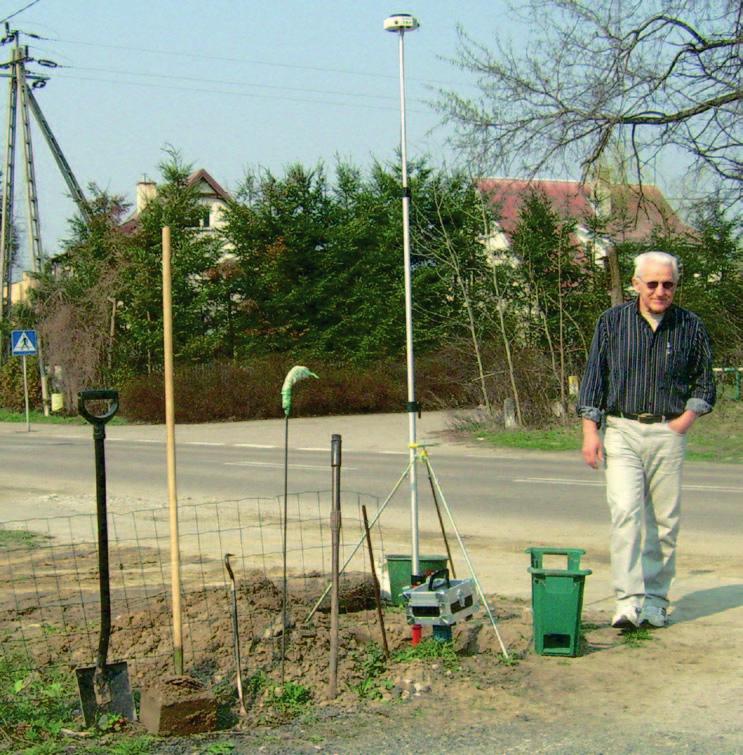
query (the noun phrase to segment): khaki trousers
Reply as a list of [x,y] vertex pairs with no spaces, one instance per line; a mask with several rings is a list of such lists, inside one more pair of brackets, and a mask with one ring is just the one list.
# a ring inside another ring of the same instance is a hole
[[687,438],[671,430],[666,423],[643,424],[638,421],[608,416],[604,439],[607,498],[612,520],[610,548],[613,583],[617,604],[668,606],[668,590],[675,574],[675,552],[680,523],[682,467]]

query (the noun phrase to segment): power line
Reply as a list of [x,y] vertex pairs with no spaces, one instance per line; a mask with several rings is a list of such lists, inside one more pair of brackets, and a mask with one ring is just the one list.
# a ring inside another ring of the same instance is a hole
[[[144,48],[87,42],[82,40],[75,40],[60,38],[45,38],[45,40],[67,44],[72,44],[105,49],[114,49],[126,51],[153,54],[192,59],[258,65],[280,68],[357,76],[390,80],[397,80],[397,75],[347,69],[334,68],[277,62],[255,59],[208,55],[207,54],[172,50]],[[454,86],[454,83],[430,79],[409,77],[408,81],[414,81],[436,85],[447,86]]]
[[4,18],[0,19],[0,23],[3,23],[18,15],[24,11],[37,4],[41,0],[32,0],[32,1],[20,9],[16,11]]
[[368,99],[388,100],[397,103],[397,97],[388,95],[377,95],[360,92],[355,92],[336,90],[313,89],[305,87],[297,87],[250,83],[243,81],[219,79],[213,79],[198,77],[127,70],[71,65],[62,65],[57,68],[79,71],[89,71],[101,73],[109,73],[119,75],[161,79],[187,81],[206,84],[215,84],[232,86],[253,87],[261,89],[295,91],[318,94]]
[[[141,81],[131,81],[91,76],[72,76],[62,72],[56,74],[55,78],[82,81],[98,82],[158,89],[164,90],[193,92],[217,95],[224,95],[263,99],[279,100],[289,102],[302,102],[319,105],[329,105],[334,107],[361,108],[373,110],[396,110],[395,105],[353,103],[348,102],[306,98],[295,96],[284,96],[260,93],[244,92],[232,90],[223,90],[211,88],[180,86],[153,83]],[[428,111],[418,110],[411,110],[411,112],[423,113]]]

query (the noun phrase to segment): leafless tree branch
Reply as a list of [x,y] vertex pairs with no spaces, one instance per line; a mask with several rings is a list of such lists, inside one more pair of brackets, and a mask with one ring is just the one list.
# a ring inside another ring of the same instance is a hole
[[440,91],[439,108],[457,127],[457,143],[490,171],[531,175],[550,169],[582,165],[584,175],[605,156],[612,143],[628,141],[638,174],[649,157],[667,150],[686,153],[692,168],[714,178],[731,202],[742,200],[741,146],[743,139],[743,31],[741,4],[730,0],[642,0],[597,0],[589,4],[578,0],[532,0],[523,11],[535,35],[515,48],[499,36],[490,47],[460,29],[460,49],[454,64],[473,74],[480,93],[471,99],[450,91]]

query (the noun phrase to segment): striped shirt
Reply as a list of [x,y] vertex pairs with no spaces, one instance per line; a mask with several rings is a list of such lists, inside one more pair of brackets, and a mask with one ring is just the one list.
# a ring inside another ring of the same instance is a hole
[[578,415],[601,424],[603,414],[620,412],[635,414],[678,415],[689,409],[701,415],[711,411],[716,397],[709,338],[701,319],[692,312],[673,305],[667,310],[655,332],[641,314],[637,299],[606,310],[598,320],[590,351],[588,363],[581,385],[577,408]]

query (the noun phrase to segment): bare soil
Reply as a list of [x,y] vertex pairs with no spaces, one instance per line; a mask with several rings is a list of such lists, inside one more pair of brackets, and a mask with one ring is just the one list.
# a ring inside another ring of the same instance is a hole
[[[325,583],[318,574],[315,589],[292,594],[283,685],[281,679],[281,582],[256,572],[241,580],[237,592],[247,717],[239,717],[235,682],[236,671],[228,592],[220,586],[187,594],[185,610],[192,619],[189,640],[198,659],[186,672],[213,691],[219,704],[218,731],[203,736],[158,738],[156,753],[227,751],[213,748],[231,746],[234,752],[608,752],[743,752],[740,636],[714,614],[634,637],[612,630],[604,613],[585,610],[582,654],[575,658],[537,656],[532,649],[531,611],[528,602],[490,596],[510,658],[504,658],[493,627],[483,615],[454,629],[456,657],[402,660],[393,656],[410,647],[410,629],[400,608],[387,607],[385,621],[393,660],[381,661],[378,649],[381,643],[370,581],[363,575],[353,575],[344,582],[340,629],[339,688],[336,699],[327,700],[330,619],[325,606],[306,623],[305,619]],[[142,614],[118,614],[113,622],[112,657],[151,659],[129,665],[133,689],[155,685],[172,673],[170,607],[161,597]],[[90,661],[89,636],[72,609],[66,613],[65,632],[46,634],[43,653],[82,665]],[[21,612],[28,637],[40,626],[40,607],[0,604],[0,624]],[[300,688],[309,690],[310,701],[293,703],[290,693]],[[120,737],[144,732],[140,725],[131,725]]]
[[[455,630],[456,657],[406,660],[394,656],[410,648],[410,629],[400,608],[386,607],[385,618],[393,660],[379,660],[380,632],[368,576],[356,573],[344,579],[337,698],[327,700],[330,622],[326,604],[307,622],[307,616],[326,583],[322,574],[290,574],[291,598],[283,683],[281,677],[282,602],[280,572],[240,571],[237,595],[246,717],[239,716],[230,593],[221,561],[184,556],[183,571],[193,579],[184,595],[184,647],[187,673],[213,692],[218,702],[217,731],[209,734],[157,738],[153,752],[326,753],[635,753],[743,753],[743,599],[738,548],[711,553],[704,543],[692,541],[679,560],[679,573],[686,586],[667,627],[633,638],[610,628],[607,601],[588,601],[583,608],[584,641],[579,658],[536,656],[532,646],[532,616],[528,600],[497,594],[488,597],[510,657],[504,658],[496,634],[482,612]],[[0,552],[0,653],[27,645],[39,665],[91,666],[97,640],[97,578],[93,548],[83,545]],[[125,591],[117,567],[135,558],[126,548],[114,551],[114,617],[110,660],[128,659],[131,682],[135,692],[172,674],[172,621],[168,592],[162,588],[162,552],[137,550],[142,581]],[[505,568],[512,562],[525,572],[523,551],[510,543],[472,535],[468,541],[481,569],[502,584],[509,580]],[[137,723],[116,734],[120,739],[145,732]],[[606,571],[606,565],[595,555],[593,569]]]

